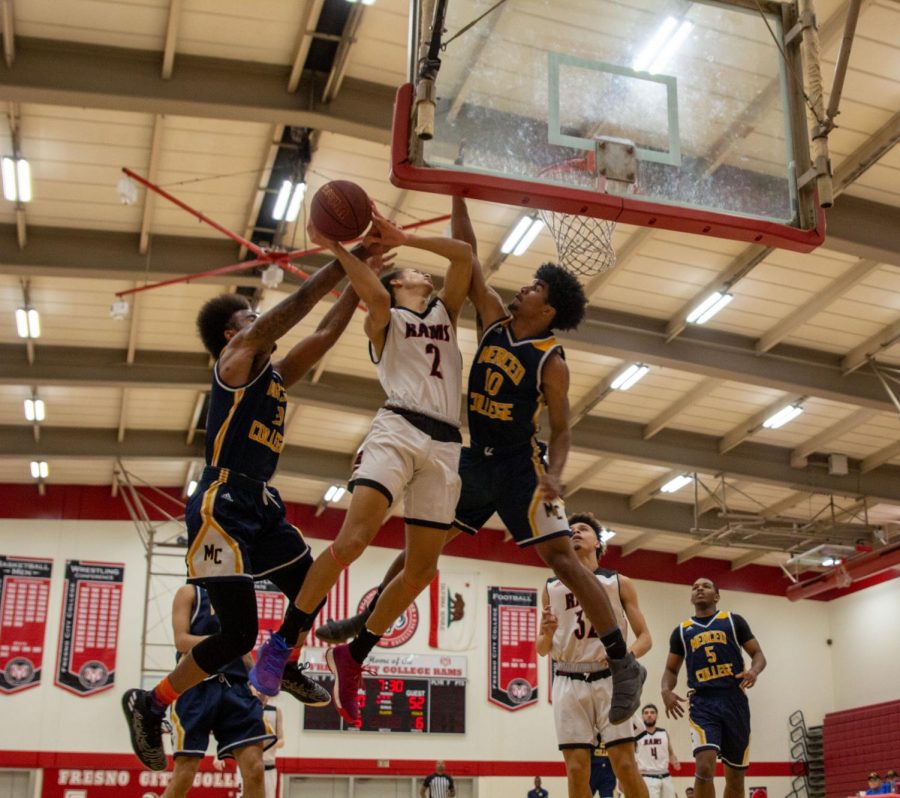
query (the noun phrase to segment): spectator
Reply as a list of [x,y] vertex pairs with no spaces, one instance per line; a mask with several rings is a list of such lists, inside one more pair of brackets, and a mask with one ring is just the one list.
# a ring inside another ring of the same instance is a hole
[[891,792],[891,784],[882,782],[881,776],[876,772],[871,772],[868,776],[868,788],[865,792],[866,795],[874,795],[883,794]]
[[685,790],[685,798],[694,798],[694,789],[691,785],[691,787],[687,787]]
[[900,780],[898,780],[898,775],[895,769],[891,769],[886,772],[885,781],[891,788],[887,792],[900,793]]
[[542,788],[541,783],[541,777],[537,775],[534,779],[534,788],[528,792],[527,798],[545,798],[549,795],[548,791]]
[[455,798],[456,793],[453,778],[445,772],[445,765],[444,761],[438,760],[435,764],[435,772],[425,778],[422,786],[420,789],[420,798]]

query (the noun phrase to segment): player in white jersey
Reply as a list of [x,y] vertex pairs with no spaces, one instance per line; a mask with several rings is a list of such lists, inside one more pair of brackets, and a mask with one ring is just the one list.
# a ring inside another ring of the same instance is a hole
[[[276,736],[276,741],[269,747],[264,750],[262,758],[264,769],[264,776],[265,798],[277,798],[278,777],[276,761],[277,757],[277,751],[284,746],[283,716],[281,709],[273,704],[266,704],[263,708],[263,721],[267,734]],[[234,798],[245,798],[243,782],[239,769],[236,774],[237,788]]]
[[[543,610],[536,651],[542,656],[550,654],[556,665],[552,699],[558,742],[566,763],[569,798],[590,798],[591,753],[600,741],[604,743],[619,785],[627,798],[648,798],[648,792],[637,768],[634,743],[638,719],[618,724],[610,723],[609,714],[612,686],[605,648],[587,618],[573,593],[557,578],[548,581],[542,593]],[[602,527],[591,513],[577,513],[568,518],[572,533],[571,544],[582,564],[594,572],[596,578],[606,592],[622,633],[627,641],[629,624],[636,637],[628,648],[638,658],[648,652],[653,642],[639,606],[634,585],[627,577],[599,567],[599,561],[606,549],[601,535]]]
[[676,793],[670,777],[669,767],[679,771],[680,763],[674,752],[667,730],[657,727],[658,709],[654,704],[647,704],[642,709],[643,730],[639,731],[636,738],[636,756],[639,770],[647,786],[651,798],[676,798]]
[[332,545],[313,562],[297,600],[297,631],[302,645],[323,600],[343,569],[359,557],[375,536],[394,501],[403,497],[406,526],[406,558],[404,568],[384,589],[362,632],[348,645],[329,649],[326,656],[334,677],[334,705],[350,725],[360,725],[357,698],[362,663],[383,634],[434,577],[446,532],[452,523],[460,489],[458,469],[461,446],[460,415],[462,362],[456,335],[456,320],[470,287],[473,254],[469,244],[449,238],[413,236],[402,231],[373,209],[373,232],[366,238],[367,246],[391,250],[400,246],[415,247],[447,258],[449,266],[442,290],[434,297],[430,275],[409,267],[375,277],[371,269],[337,242],[326,239],[310,225],[310,240],[330,250],[340,262],[368,310],[364,327],[388,402],[377,414],[357,455],[350,483],[352,499],[340,532]]

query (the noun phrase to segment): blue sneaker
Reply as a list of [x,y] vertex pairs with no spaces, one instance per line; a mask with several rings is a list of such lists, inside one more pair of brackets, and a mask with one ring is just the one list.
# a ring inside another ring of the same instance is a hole
[[281,686],[284,670],[291,652],[291,649],[280,635],[274,633],[257,649],[256,662],[249,674],[249,682],[259,692],[271,697],[278,695]]

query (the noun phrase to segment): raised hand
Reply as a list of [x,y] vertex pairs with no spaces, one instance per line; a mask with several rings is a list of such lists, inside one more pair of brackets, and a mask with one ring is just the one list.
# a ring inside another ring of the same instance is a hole
[[310,220],[307,225],[307,233],[311,242],[317,246],[322,247],[331,251],[335,251],[335,247],[340,248],[340,243],[334,240],[328,238],[318,230]]
[[679,696],[672,691],[663,691],[662,697],[666,710],[667,717],[678,719],[683,717],[685,711],[684,707],[685,699]]
[[367,246],[380,244],[386,251],[404,245],[407,240],[407,235],[402,229],[386,218],[379,212],[373,202],[372,209],[372,227],[364,242]]
[[541,619],[540,631],[542,635],[548,635],[552,637],[558,626],[558,619],[548,605],[543,608]]

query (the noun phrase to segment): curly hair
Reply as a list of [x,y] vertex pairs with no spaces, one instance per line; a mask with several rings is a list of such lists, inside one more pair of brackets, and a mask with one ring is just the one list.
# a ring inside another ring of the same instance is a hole
[[598,561],[606,552],[607,545],[602,536],[603,527],[596,517],[589,512],[571,514],[567,519],[570,527],[577,523],[582,523],[591,527],[595,533],[600,544],[597,554]]
[[238,311],[250,309],[250,302],[245,296],[236,294],[221,294],[206,302],[201,308],[197,317],[197,324],[198,332],[205,348],[216,359],[228,341],[224,332],[232,326],[232,317]]
[[583,288],[574,274],[554,263],[546,263],[539,267],[534,278],[548,284],[548,302],[556,312],[549,329],[563,330],[576,329],[583,319],[588,301]]

